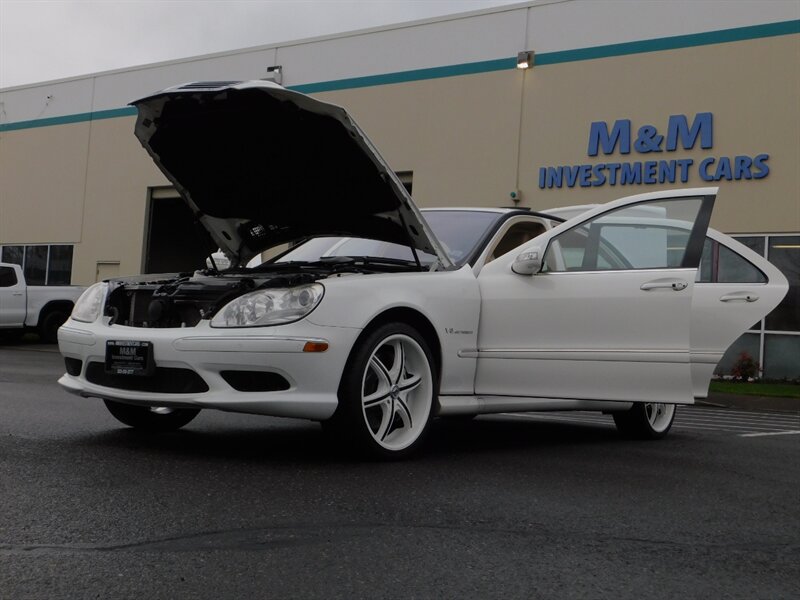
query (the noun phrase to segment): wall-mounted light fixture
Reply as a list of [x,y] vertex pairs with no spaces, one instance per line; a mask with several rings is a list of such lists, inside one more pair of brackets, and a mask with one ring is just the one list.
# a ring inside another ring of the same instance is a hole
[[534,67],[534,51],[524,51],[518,53],[517,59],[517,63],[516,67],[519,69],[528,69]]
[[282,84],[282,65],[276,65],[274,66],[267,67],[267,75],[264,79],[278,84]]

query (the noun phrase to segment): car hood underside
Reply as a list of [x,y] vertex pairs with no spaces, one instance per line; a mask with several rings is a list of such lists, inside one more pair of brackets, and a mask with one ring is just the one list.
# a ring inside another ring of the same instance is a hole
[[290,241],[321,235],[363,237],[407,245],[438,256],[443,267],[451,264],[398,178],[345,110],[265,81],[250,82],[208,82],[174,87],[132,103],[139,109],[135,133],[156,164],[177,189],[211,237],[235,265],[241,265],[265,249]]

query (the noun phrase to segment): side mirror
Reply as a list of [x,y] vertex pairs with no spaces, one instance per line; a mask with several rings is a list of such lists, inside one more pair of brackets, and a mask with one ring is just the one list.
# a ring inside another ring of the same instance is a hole
[[541,271],[543,263],[542,249],[537,246],[519,254],[512,265],[512,271],[521,275],[533,275]]

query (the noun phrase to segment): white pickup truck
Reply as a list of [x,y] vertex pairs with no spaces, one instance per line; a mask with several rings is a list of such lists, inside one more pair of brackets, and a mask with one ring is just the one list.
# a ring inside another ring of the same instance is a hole
[[85,288],[77,286],[28,286],[21,268],[18,264],[0,263],[0,334],[23,332],[28,329],[36,330],[44,342],[55,342],[57,338],[57,330],[69,316],[75,302]]

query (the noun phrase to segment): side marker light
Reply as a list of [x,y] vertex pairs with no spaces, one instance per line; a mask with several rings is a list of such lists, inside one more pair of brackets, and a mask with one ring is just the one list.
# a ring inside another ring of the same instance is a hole
[[303,348],[303,352],[324,352],[328,349],[329,345],[327,342],[317,342],[307,341]]

